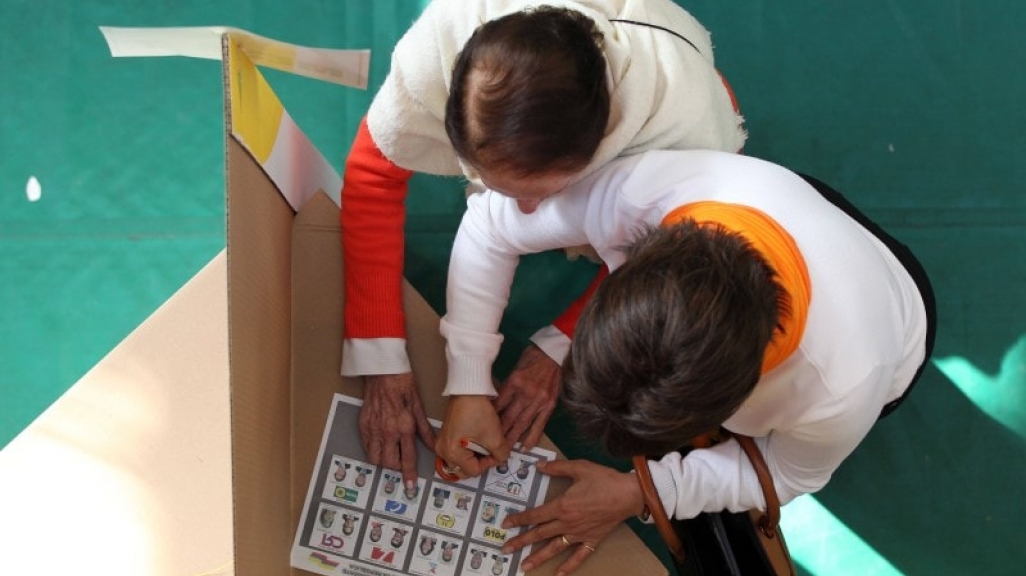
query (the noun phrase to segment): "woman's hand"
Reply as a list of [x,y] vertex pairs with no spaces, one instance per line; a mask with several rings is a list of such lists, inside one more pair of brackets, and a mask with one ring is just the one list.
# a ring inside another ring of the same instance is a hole
[[[505,442],[499,418],[490,397],[481,395],[457,395],[449,398],[445,419],[438,433],[435,447],[438,456],[460,477],[473,477],[479,475],[489,468],[508,459],[510,448]],[[464,446],[463,440],[471,441],[487,449],[492,456],[481,456]]]
[[369,376],[364,377],[364,401],[358,417],[362,443],[370,463],[400,471],[407,486],[415,485],[417,480],[417,454],[415,443],[417,436],[429,447],[435,444],[435,435],[426,415],[413,373]]
[[548,540],[546,545],[535,548],[521,566],[526,572],[570,548],[572,553],[557,570],[557,574],[568,574],[577,569],[600,544],[622,521],[643,511],[644,502],[640,487],[633,473],[624,473],[586,460],[542,462],[537,463],[537,469],[543,473],[572,479],[573,483],[563,495],[541,506],[506,518],[502,527],[534,526],[533,528],[509,540],[503,548],[503,553],[511,553],[529,545]]
[[560,381],[560,366],[535,345],[531,344],[523,352],[515,367],[499,390],[498,396],[495,400],[495,406],[501,416],[501,423],[508,444],[512,445],[521,439],[523,451],[529,451],[535,446],[544,432],[544,428],[557,403]]

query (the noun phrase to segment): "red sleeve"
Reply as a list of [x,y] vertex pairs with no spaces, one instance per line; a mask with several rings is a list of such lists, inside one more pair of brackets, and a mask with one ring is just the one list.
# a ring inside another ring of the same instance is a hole
[[[722,73],[717,70],[719,77],[729,96],[734,112],[740,115],[740,109],[736,95],[732,87]],[[743,145],[742,148],[737,151],[739,154],[743,154]]]
[[405,338],[405,322],[402,305],[401,284],[403,271],[405,200],[412,172],[399,167],[385,157],[372,139],[364,117],[361,123],[345,164],[340,215],[343,249],[344,289],[344,337],[349,338]]
[[608,267],[603,265],[591,283],[582,295],[575,300],[553,323],[556,328],[565,335],[572,340],[577,322],[586,304],[591,298],[599,285],[609,274]]
[[737,98],[735,93],[732,87],[727,80],[723,74],[718,70],[716,70],[719,77],[723,85],[727,92],[731,102],[733,108],[736,113],[740,114],[740,110]]

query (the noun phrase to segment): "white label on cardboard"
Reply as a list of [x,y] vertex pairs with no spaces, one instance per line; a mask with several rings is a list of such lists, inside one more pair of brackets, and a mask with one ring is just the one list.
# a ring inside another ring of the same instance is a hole
[[222,58],[221,37],[225,34],[236,36],[250,58],[258,65],[351,87],[366,89],[368,84],[370,50],[343,50],[306,47],[274,40],[239,29],[221,26],[201,27],[149,27],[141,28],[100,26],[100,31],[104,35],[113,57],[135,57],[180,56],[219,60]]

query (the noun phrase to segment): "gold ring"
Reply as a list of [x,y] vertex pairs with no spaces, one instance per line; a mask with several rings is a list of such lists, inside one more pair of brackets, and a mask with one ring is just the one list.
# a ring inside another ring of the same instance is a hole
[[588,550],[593,553],[597,551],[596,547],[592,546],[585,542],[582,542],[581,545],[582,546]]
[[442,466],[444,473],[452,475],[458,475],[462,468],[458,465],[449,466],[448,464]]
[[568,547],[572,546],[573,544],[567,537],[566,535],[561,535],[560,537],[565,546]]

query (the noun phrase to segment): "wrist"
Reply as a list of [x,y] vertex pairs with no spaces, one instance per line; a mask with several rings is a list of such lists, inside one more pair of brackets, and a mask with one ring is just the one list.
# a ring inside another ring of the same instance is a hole
[[407,350],[407,341],[403,338],[348,338],[343,341],[341,375],[353,377],[375,375],[405,374],[412,371]]
[[[472,422],[477,423],[488,419],[489,413],[495,413],[491,397],[489,396],[473,394],[449,395],[446,413],[445,424],[451,421]],[[472,438],[474,440],[480,439]]]
[[650,512],[642,491],[635,470],[624,473],[625,480],[624,483],[626,496],[624,500],[630,516],[634,516],[643,522],[648,522],[650,518]]
[[632,493],[632,504],[637,511],[637,518],[646,523],[656,522],[656,517],[665,518],[667,517],[656,487],[653,482],[652,473],[649,460],[645,456],[637,455],[632,460],[634,467],[631,474],[635,479],[635,487]]

